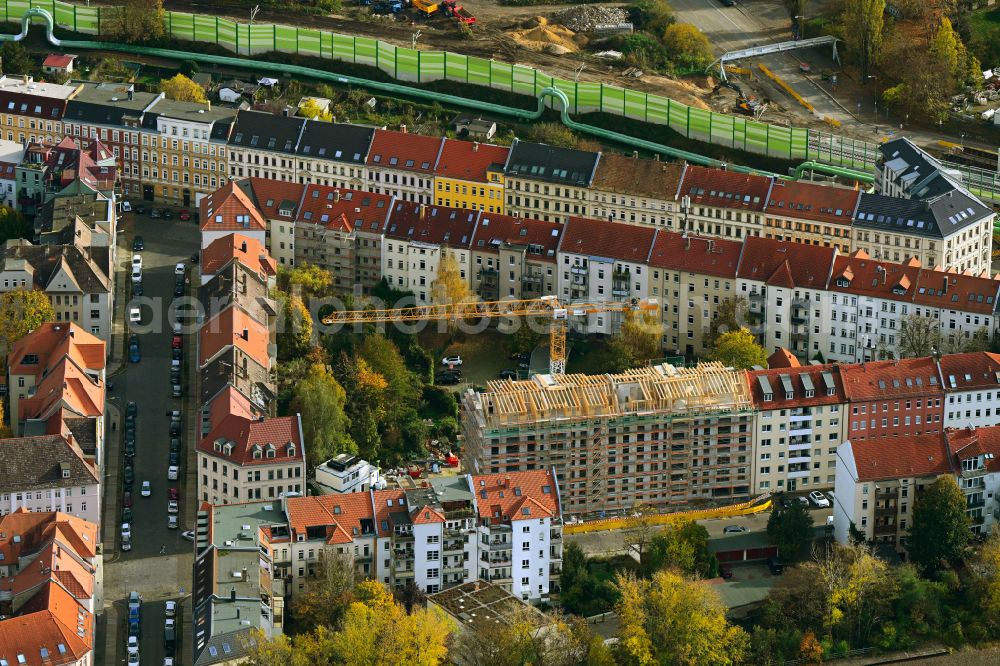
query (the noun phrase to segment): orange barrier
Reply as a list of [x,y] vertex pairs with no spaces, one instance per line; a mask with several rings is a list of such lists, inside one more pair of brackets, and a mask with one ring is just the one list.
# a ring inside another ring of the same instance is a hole
[[[761,512],[770,510],[772,501],[769,495],[763,495],[750,501],[734,505],[709,509],[701,509],[657,515],[648,517],[647,523],[651,525],[664,525],[678,519],[699,520],[717,518],[723,518],[755,514]],[[564,524],[563,529],[564,534],[581,534],[600,531],[609,531],[622,529],[628,526],[629,517],[614,517],[580,523]]]
[[785,82],[779,77],[762,64],[759,64],[758,67],[765,75],[773,81],[793,98],[809,111],[815,113],[815,108],[795,91]]

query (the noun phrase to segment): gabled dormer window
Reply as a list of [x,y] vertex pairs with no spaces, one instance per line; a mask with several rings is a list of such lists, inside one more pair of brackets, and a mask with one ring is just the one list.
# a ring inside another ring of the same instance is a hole
[[296,447],[294,443],[289,442],[287,445],[287,457],[295,457],[296,453]]

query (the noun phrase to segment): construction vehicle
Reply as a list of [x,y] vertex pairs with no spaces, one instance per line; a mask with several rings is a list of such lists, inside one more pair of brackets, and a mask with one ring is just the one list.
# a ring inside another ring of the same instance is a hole
[[439,10],[439,6],[437,2],[433,2],[430,0],[412,0],[412,5],[417,11],[426,16],[431,16]]
[[321,320],[325,325],[443,320],[455,320],[497,319],[507,317],[536,317],[549,319],[550,350],[549,361],[551,374],[565,374],[567,322],[568,318],[610,312],[645,312],[656,311],[658,307],[656,299],[635,299],[625,302],[581,303],[562,304],[555,296],[545,296],[537,299],[475,302],[408,307],[392,309],[377,309],[346,311],[336,311]]
[[733,108],[734,112],[753,117],[755,120],[760,118],[767,107],[766,103],[762,103],[754,96],[745,94],[740,86],[728,80],[719,82],[713,92],[724,86],[731,89],[738,94],[738,98]]
[[476,24],[476,17],[461,6],[457,4],[457,0],[442,0],[441,7],[445,14],[453,18],[457,21],[468,25]]

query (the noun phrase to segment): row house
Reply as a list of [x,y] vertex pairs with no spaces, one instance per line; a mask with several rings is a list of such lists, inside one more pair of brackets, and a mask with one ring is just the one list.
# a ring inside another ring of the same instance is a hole
[[366,161],[376,133],[375,128],[358,125],[307,120],[300,137],[297,153],[297,182],[304,185],[315,184],[330,187],[359,190],[367,189]]
[[943,355],[938,360],[939,373],[946,397],[943,420],[945,429],[968,428],[983,428],[1000,425],[1000,356],[987,352],[975,352]]
[[78,444],[60,434],[0,439],[0,464],[6,472],[0,482],[0,517],[21,509],[33,512],[47,512],[58,511],[98,525],[101,521],[101,490],[100,471],[92,460],[87,460]]
[[754,174],[748,174],[719,169],[688,165],[684,171],[679,190],[678,202],[681,214],[679,227],[680,231],[738,240],[764,235],[764,211],[773,182],[771,178]]
[[483,301],[530,299],[555,294],[558,282],[556,254],[563,229],[561,224],[499,214],[482,213],[479,218],[472,245],[472,259],[470,277],[472,291]]
[[267,247],[268,224],[252,198],[236,183],[230,182],[202,198],[199,206],[200,214],[201,248],[206,249],[212,242],[235,233],[242,237],[252,239]]
[[[563,300],[592,302],[627,301],[646,298],[648,294],[648,260],[657,230],[651,227],[617,224],[583,218],[571,217],[565,225],[558,247],[558,293]],[[622,313],[588,314],[584,325],[589,332],[613,333],[622,320]]]
[[36,215],[53,197],[89,194],[99,194],[110,201],[114,200],[119,175],[116,160],[104,144],[97,140],[91,141],[87,149],[82,149],[71,137],[66,137],[57,144],[27,144],[23,159],[16,169],[19,208],[28,215]]
[[764,212],[764,228],[761,233],[764,237],[806,244],[837,248],[839,252],[846,254],[852,251],[851,228],[860,195],[860,190],[803,181],[775,180],[770,190]]
[[296,150],[306,122],[305,118],[280,115],[258,111],[242,111],[234,119],[227,146],[231,179],[254,178],[296,183]]
[[637,151],[630,157],[614,153],[601,153],[587,199],[591,202],[589,214],[595,218],[623,223],[672,229],[679,229],[678,209],[678,191],[686,166],[682,161],[669,163],[656,160],[639,159]]
[[434,203],[440,206],[460,208],[500,214],[504,213],[504,169],[510,150],[506,147],[445,138],[434,172]]
[[0,663],[9,664],[68,666],[94,666],[96,615],[104,607],[102,566],[97,546],[100,540],[97,524],[60,512],[29,512],[22,508],[0,518],[0,551],[5,555],[0,564],[0,586],[4,591],[0,598]]
[[17,208],[17,168],[24,158],[25,152],[24,146],[16,142],[0,138],[0,205],[13,209]]
[[972,428],[968,427],[945,432],[956,480],[966,500],[966,511],[972,532],[978,536],[987,536],[993,533],[1000,514],[1000,427],[992,425],[987,427]]
[[62,124],[68,102],[79,92],[79,84],[62,85],[44,82],[37,82],[30,76],[12,76],[0,75],[0,125],[5,139],[24,145],[31,143],[40,143],[51,144],[58,143],[64,136]]
[[306,186],[298,183],[254,177],[233,180],[234,184],[240,189],[253,201],[266,224],[267,230],[265,236],[268,254],[280,266],[291,267],[295,266],[295,222]]
[[367,189],[375,193],[390,195],[402,202],[429,204],[434,202],[434,179],[435,169],[445,142],[444,138],[419,135],[406,132],[404,126],[403,131],[392,131],[386,130],[375,132],[366,161]]
[[847,437],[853,441],[882,437],[904,437],[939,432],[943,429],[944,393],[936,360],[930,356],[887,361],[874,361],[840,367],[844,390],[850,406],[848,420]]
[[736,297],[736,275],[743,246],[741,242],[686,233],[666,232],[662,229],[657,231],[648,260],[649,296],[659,302],[663,348],[671,353],[688,357],[706,357],[711,349],[711,324],[722,302]]
[[236,261],[260,275],[269,288],[274,286],[278,264],[269,254],[265,245],[253,238],[235,233],[231,233],[214,240],[202,250],[198,266],[200,285],[204,285],[215,277],[224,268]]
[[511,215],[564,223],[572,216],[585,217],[592,214],[588,200],[601,155],[597,153],[515,140],[510,150],[504,170],[506,197],[505,212]]
[[418,305],[429,304],[433,299],[433,289],[438,277],[442,257],[446,252],[455,260],[462,279],[470,280],[472,245],[480,212],[410,202],[396,201],[390,215],[383,238],[382,273],[388,284],[396,289],[412,292]]

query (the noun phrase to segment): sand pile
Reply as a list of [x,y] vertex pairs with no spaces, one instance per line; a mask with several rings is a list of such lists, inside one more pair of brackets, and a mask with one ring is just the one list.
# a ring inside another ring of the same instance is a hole
[[509,33],[510,37],[523,47],[535,51],[543,51],[559,55],[579,51],[587,42],[587,38],[559,24],[551,23],[545,18],[540,16],[531,19],[524,29]]

